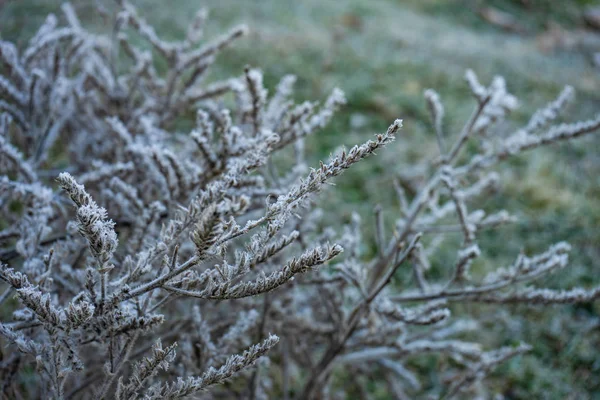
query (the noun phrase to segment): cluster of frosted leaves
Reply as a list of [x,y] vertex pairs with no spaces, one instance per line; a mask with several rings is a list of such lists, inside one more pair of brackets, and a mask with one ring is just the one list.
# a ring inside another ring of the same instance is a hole
[[[337,88],[322,102],[293,102],[294,76],[285,76],[270,95],[259,69],[247,68],[237,77],[211,83],[206,76],[219,54],[247,31],[241,26],[215,39],[204,39],[207,11],[198,11],[182,41],[163,41],[131,4],[119,1],[115,9],[102,11],[114,30],[107,36],[86,31],[71,5],[64,4],[61,19],[51,14],[24,49],[0,41],[0,275],[3,285],[0,301],[7,311],[0,325],[1,340],[18,350],[4,360],[0,370],[4,393],[11,397],[154,399],[196,397],[200,391],[207,398],[312,398],[335,397],[356,389],[332,385],[339,364],[360,388],[376,370],[389,393],[400,399],[423,393],[425,376],[406,363],[429,352],[453,361],[439,374],[457,378],[431,395],[453,397],[472,389],[498,364],[530,349],[526,344],[494,350],[460,338],[479,327],[477,321],[451,317],[452,302],[548,304],[592,301],[600,297],[600,288],[552,290],[527,285],[531,281],[567,266],[569,245],[561,242],[536,255],[519,254],[512,265],[495,269],[479,282],[470,278],[470,266],[481,254],[477,233],[515,220],[506,210],[487,212],[473,207],[498,185],[499,175],[489,170],[505,158],[546,144],[571,139],[597,130],[600,120],[553,124],[573,95],[570,87],[534,115],[526,126],[504,136],[492,134],[519,104],[499,76],[486,88],[470,70],[465,77],[478,104],[458,136],[444,133],[444,109],[440,96],[431,89],[425,93],[440,151],[429,178],[407,195],[404,181],[394,185],[401,207],[392,235],[386,232],[382,209],[375,209],[377,254],[366,258],[358,214],[342,228],[323,227],[325,198],[314,196],[342,172],[391,143],[401,130],[402,120],[393,121],[388,130],[361,144],[339,152],[314,169],[305,163],[303,140],[326,125],[346,100]],[[448,232],[459,232],[464,238],[445,280],[432,281],[429,260]],[[412,265],[415,287],[399,288],[389,284],[400,265]],[[481,145],[474,154],[465,154],[465,144],[477,136]],[[195,116],[191,133],[175,129]],[[32,367],[36,370],[35,385],[24,386]],[[224,97],[235,100],[233,110],[223,109]]]

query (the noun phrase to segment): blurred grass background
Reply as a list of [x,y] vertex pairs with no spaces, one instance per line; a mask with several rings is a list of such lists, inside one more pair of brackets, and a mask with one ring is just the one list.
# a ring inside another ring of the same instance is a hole
[[[308,147],[314,165],[342,144],[349,146],[369,139],[373,133],[384,131],[395,118],[404,118],[404,128],[397,141],[378,156],[360,164],[336,181],[337,189],[329,192],[326,207],[341,213],[345,219],[358,210],[371,232],[373,204],[383,204],[390,226],[397,213],[392,187],[393,177],[406,172],[406,165],[436,156],[435,136],[429,122],[422,94],[427,87],[438,90],[446,107],[445,129],[450,137],[457,133],[475,105],[463,80],[465,68],[473,68],[485,84],[495,75],[505,76],[509,90],[522,100],[520,109],[512,116],[515,123],[524,123],[532,112],[554,98],[566,83],[577,89],[577,99],[569,111],[568,119],[590,117],[600,110],[600,68],[594,64],[600,48],[600,36],[584,18],[587,8],[599,4],[592,1],[515,0],[472,1],[447,0],[302,0],[216,0],[163,2],[156,0],[140,0],[132,2],[163,38],[181,39],[189,22],[198,7],[208,7],[211,16],[206,37],[213,36],[238,23],[248,24],[252,34],[221,54],[211,73],[212,80],[240,74],[246,64],[262,68],[269,88],[288,72],[297,75],[297,99],[324,99],[335,85],[347,92],[348,104],[327,128],[309,140]],[[574,247],[569,268],[538,283],[556,287],[600,283],[600,134],[539,150],[513,159],[497,169],[503,178],[501,191],[479,205],[488,211],[503,208],[521,217],[518,223],[482,235],[480,242],[484,258],[475,266],[482,270],[510,263],[521,249],[529,253],[544,250],[550,243],[567,239]],[[542,308],[471,306],[457,308],[457,314],[469,313],[484,321],[484,329],[474,337],[490,346],[506,345],[523,340],[535,346],[532,353],[503,365],[488,382],[507,398],[579,399],[600,398],[600,303],[588,305]],[[0,1],[0,38],[25,44],[50,11],[59,14],[60,1],[52,0]],[[82,19],[99,30],[107,30],[95,10],[96,1],[73,1]],[[455,250],[450,239],[433,260],[434,271],[444,271]],[[416,359],[412,368],[439,369],[441,361],[435,358]],[[397,284],[401,286],[410,282],[400,274]],[[432,377],[430,385],[440,384],[439,377]]]

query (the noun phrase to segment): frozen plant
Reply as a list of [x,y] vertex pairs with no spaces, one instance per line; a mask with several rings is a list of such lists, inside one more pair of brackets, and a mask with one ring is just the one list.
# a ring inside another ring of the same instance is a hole
[[[367,385],[364,378],[378,375],[394,399],[422,395],[421,377],[404,362],[429,352],[454,361],[446,367],[457,377],[443,391],[428,394],[447,399],[471,389],[500,363],[530,349],[526,344],[492,350],[460,338],[461,333],[477,329],[477,321],[451,318],[453,302],[549,304],[593,301],[600,296],[600,288],[554,290],[527,286],[532,280],[566,266],[569,244],[559,243],[538,255],[518,254],[514,263],[474,282],[468,271],[479,254],[478,231],[512,221],[507,211],[486,213],[473,207],[500,179],[489,169],[508,157],[550,143],[571,139],[597,130],[600,118],[569,124],[552,124],[573,94],[568,88],[552,103],[536,113],[525,127],[505,136],[488,134],[518,105],[499,77],[487,88],[469,71],[466,76],[478,106],[457,137],[443,133],[443,104],[434,91],[425,92],[441,152],[429,179],[410,198],[399,181],[396,187],[401,209],[393,234],[385,233],[382,209],[376,212],[377,255],[370,260],[360,253],[361,225],[358,215],[340,231],[318,228],[324,216],[314,196],[345,170],[392,142],[403,126],[400,119],[371,140],[338,153],[316,168],[306,166],[303,139],[326,125],[345,100],[337,88],[323,103],[291,101],[294,77],[286,76],[269,96],[260,71],[247,67],[241,76],[214,83],[203,82],[218,53],[247,31],[242,27],[202,45],[206,11],[199,11],[182,42],[165,42],[128,2],[119,2],[110,37],[85,31],[70,4],[62,6],[66,27],[52,14],[25,48],[19,51],[12,43],[0,42],[0,207],[0,271],[3,318],[0,329],[3,344],[0,371],[2,392],[10,398],[100,399],[257,398],[334,398]],[[461,231],[463,238],[447,281],[431,281],[428,258],[447,231]],[[411,265],[417,287],[405,288],[389,284],[401,265]],[[354,385],[339,389],[330,379],[340,364]],[[481,146],[475,155],[463,155],[466,142],[479,135]],[[191,133],[175,130],[176,122],[189,120],[191,114],[196,118]],[[153,52],[134,45],[140,37],[149,43]],[[158,56],[167,66],[164,73],[156,69]]]

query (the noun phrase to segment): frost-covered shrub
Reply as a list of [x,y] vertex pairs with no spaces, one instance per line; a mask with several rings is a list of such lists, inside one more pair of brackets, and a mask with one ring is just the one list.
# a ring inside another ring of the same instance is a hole
[[[199,11],[182,42],[163,42],[130,4],[123,3],[115,14],[112,36],[99,36],[84,30],[70,5],[64,5],[65,27],[52,14],[21,52],[12,43],[0,42],[0,173],[0,246],[3,318],[0,329],[3,344],[0,372],[3,392],[10,398],[62,398],[170,399],[200,396],[204,398],[339,398],[345,390],[329,383],[342,364],[349,394],[363,386],[360,376],[376,377],[394,399],[423,395],[419,373],[406,366],[404,361],[430,352],[452,361],[441,372],[453,377],[443,392],[433,391],[432,396],[449,398],[469,389],[500,363],[529,349],[527,344],[491,350],[461,338],[462,333],[478,329],[477,321],[451,318],[452,302],[549,304],[593,301],[600,296],[600,288],[553,290],[528,286],[529,282],[568,265],[569,244],[560,242],[539,255],[517,254],[514,264],[499,268],[481,280],[470,278],[469,267],[480,254],[477,232],[511,222],[512,216],[503,210],[487,214],[476,206],[497,183],[500,176],[489,170],[504,159],[534,148],[589,133],[600,127],[600,118],[569,124],[552,124],[573,94],[570,88],[533,116],[527,125],[513,133],[498,134],[499,125],[518,104],[499,77],[486,88],[470,70],[465,77],[478,104],[458,137],[443,133],[443,107],[437,92],[425,92],[441,156],[429,164],[430,178],[407,194],[401,182],[395,186],[401,208],[392,233],[385,232],[382,210],[376,211],[376,255],[370,260],[361,253],[361,224],[357,215],[348,226],[319,229],[324,213],[312,197],[333,178],[394,140],[403,125],[398,119],[386,131],[310,170],[304,160],[303,138],[323,127],[345,100],[337,89],[323,102],[292,102],[293,76],[284,77],[271,96],[264,87],[261,72],[247,67],[242,76],[210,84],[202,82],[217,53],[246,32],[240,27],[222,37],[201,45],[206,13]],[[449,279],[431,281],[428,257],[436,250],[441,234],[462,232],[462,245],[448,263]],[[415,288],[397,287],[389,284],[400,265],[411,265]],[[175,130],[176,123],[194,117],[195,126],[190,133]],[[478,136],[478,150],[465,155],[464,144]],[[165,75],[156,70],[156,57],[167,64]],[[151,49],[134,45],[142,37]]]

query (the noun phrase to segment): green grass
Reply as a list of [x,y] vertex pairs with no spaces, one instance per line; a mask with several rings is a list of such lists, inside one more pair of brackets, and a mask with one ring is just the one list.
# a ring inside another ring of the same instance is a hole
[[[551,100],[565,84],[572,84],[578,91],[577,105],[570,108],[572,119],[594,114],[600,106],[598,71],[591,66],[588,55],[575,51],[540,52],[535,39],[549,20],[570,28],[581,27],[580,13],[586,1],[531,0],[529,9],[519,1],[500,0],[485,3],[516,15],[521,23],[531,28],[526,36],[511,35],[483,22],[473,10],[483,1],[389,0],[304,1],[256,0],[241,2],[230,0],[209,0],[201,3],[212,11],[207,38],[239,22],[247,23],[252,29],[250,37],[223,53],[209,78],[217,79],[241,73],[245,64],[262,68],[270,88],[286,73],[298,75],[297,99],[324,99],[335,85],[347,92],[349,104],[325,129],[307,142],[314,166],[342,144],[349,146],[367,140],[374,133],[383,131],[396,118],[403,118],[405,127],[396,142],[378,156],[358,165],[336,181],[336,190],[327,192],[328,205],[347,219],[352,211],[360,212],[368,232],[372,232],[372,205],[383,204],[387,221],[398,215],[390,187],[394,175],[402,172],[407,162],[415,162],[436,154],[435,139],[428,122],[422,91],[434,87],[445,101],[447,133],[454,137],[474,105],[462,77],[466,68],[473,68],[486,83],[496,74],[505,76],[510,90],[522,100],[522,106],[513,117],[521,123],[538,107]],[[481,205],[487,210],[503,208],[522,217],[519,223],[483,234],[480,241],[484,256],[478,267],[482,271],[510,263],[522,248],[528,252],[541,251],[554,242],[567,239],[574,247],[571,267],[542,282],[557,287],[597,282],[600,251],[600,141],[597,135],[545,149],[511,160],[498,169],[503,178],[502,191]],[[600,398],[600,330],[589,325],[600,312],[599,304],[587,306],[559,306],[548,310],[511,307],[504,311],[497,307],[458,309],[485,319],[486,345],[497,346],[520,340],[533,341],[534,352],[504,365],[494,375],[489,384],[509,398]],[[57,1],[24,0],[10,2],[0,8],[0,37],[23,44],[50,11],[58,12]],[[157,0],[141,0],[135,3],[146,18],[167,38],[181,38],[199,2],[188,0],[177,1],[175,7],[161,7]],[[454,260],[454,248],[446,245],[434,259],[434,274],[440,274],[448,260]],[[103,23],[87,11],[85,20],[100,27]],[[502,324],[506,312],[525,316]],[[421,368],[437,367],[436,360],[421,360]],[[76,7],[90,9],[89,2],[75,1]],[[351,126],[352,119],[363,121],[360,128]],[[399,275],[398,285],[410,282]]]
[[452,20],[457,24],[466,26],[470,29],[485,31],[499,28],[491,26],[477,15],[477,10],[484,7],[491,7],[514,16],[518,23],[526,29],[527,34],[532,35],[540,32],[550,23],[556,23],[569,28],[579,27],[583,24],[581,16],[586,6],[598,5],[598,0],[571,0],[565,1],[543,0],[410,0],[406,1],[390,0],[394,4],[409,4],[424,13],[439,15]]

